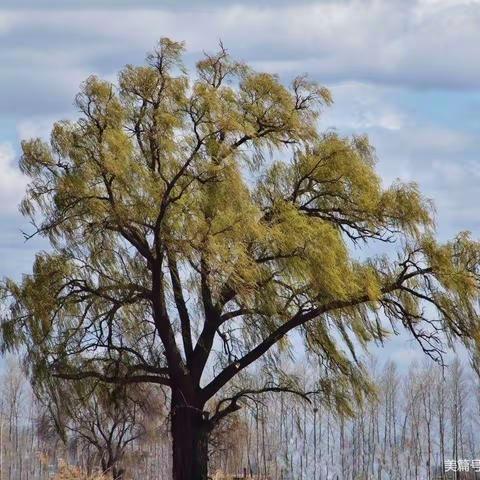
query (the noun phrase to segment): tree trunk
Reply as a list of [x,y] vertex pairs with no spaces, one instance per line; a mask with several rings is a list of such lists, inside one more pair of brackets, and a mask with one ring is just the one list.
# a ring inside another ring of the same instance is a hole
[[171,430],[173,446],[173,480],[207,480],[208,476],[208,441],[209,429],[208,422],[203,416],[202,408],[187,404],[179,395],[172,392],[171,423]]
[[112,476],[113,480],[123,480],[124,478],[125,471],[123,468],[119,468],[114,466],[112,469]]
[[125,470],[117,465],[117,460],[110,457],[106,459],[102,459],[102,469],[104,473],[112,478],[112,480],[123,480],[124,478]]

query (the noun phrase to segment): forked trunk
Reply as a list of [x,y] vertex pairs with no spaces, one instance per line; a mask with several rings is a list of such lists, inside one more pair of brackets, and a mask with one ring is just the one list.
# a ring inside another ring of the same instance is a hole
[[208,476],[208,440],[209,430],[207,422],[203,417],[202,409],[192,405],[188,405],[175,394],[172,394],[171,423],[171,430],[173,446],[173,480],[207,480]]

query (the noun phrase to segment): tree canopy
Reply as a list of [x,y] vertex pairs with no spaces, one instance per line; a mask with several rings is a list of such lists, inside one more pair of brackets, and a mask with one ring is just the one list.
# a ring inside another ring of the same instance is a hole
[[[319,388],[326,397],[336,397],[339,408],[349,411],[348,397],[357,399],[370,390],[357,351],[372,341],[381,342],[392,332],[404,326],[430,356],[441,362],[443,340],[461,339],[470,349],[479,347],[478,286],[479,244],[464,232],[445,245],[436,241],[432,207],[413,183],[397,182],[385,188],[375,169],[375,151],[365,136],[345,137],[334,131],[319,132],[317,118],[332,101],[329,91],[302,75],[286,86],[274,74],[260,73],[230,57],[225,48],[200,60],[190,75],[182,62],[184,45],[164,38],[142,66],[125,66],[115,84],[92,76],[84,82],[75,102],[80,114],[79,120],[55,123],[49,144],[37,139],[22,142],[21,170],[31,179],[21,210],[34,223],[35,233],[49,238],[51,250],[37,254],[32,273],[19,282],[6,280],[3,290],[8,311],[2,322],[4,347],[25,346],[35,381],[48,382],[56,376],[66,379],[94,378],[109,383],[151,382],[171,387],[173,398],[204,412],[202,417],[211,425],[239,407],[243,395],[276,388],[304,394],[279,367],[282,356],[292,353],[292,330],[304,341],[305,352],[320,359],[336,382],[320,379]],[[261,360],[266,384],[253,388],[248,379],[249,366]],[[380,241],[391,244],[391,255],[368,255]]]

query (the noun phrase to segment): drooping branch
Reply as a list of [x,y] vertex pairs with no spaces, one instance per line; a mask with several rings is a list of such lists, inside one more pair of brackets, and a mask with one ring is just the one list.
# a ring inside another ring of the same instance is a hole
[[82,371],[75,373],[53,373],[52,376],[58,378],[66,380],[74,380],[97,379],[105,383],[121,385],[139,383],[151,383],[168,386],[171,386],[170,378],[153,375],[129,375],[123,376],[113,375],[111,376],[102,374],[95,371]]
[[[373,300],[367,293],[353,299],[333,301],[319,307],[304,311],[299,311],[289,320],[277,328],[267,337],[241,358],[229,365],[220,373],[207,385],[202,390],[202,394],[205,400],[209,399],[214,395],[237,374],[257,360],[286,335],[294,329],[327,313],[336,310],[353,307],[365,303],[371,302]],[[426,268],[406,274],[401,275],[396,281],[383,287],[382,294],[384,295],[401,289],[404,282],[416,276],[429,274],[432,272],[430,268]]]

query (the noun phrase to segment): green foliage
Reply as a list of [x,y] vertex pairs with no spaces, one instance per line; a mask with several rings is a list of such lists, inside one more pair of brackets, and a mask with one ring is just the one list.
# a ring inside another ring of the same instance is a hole
[[[197,62],[196,76],[189,76],[182,63],[183,45],[164,38],[143,67],[126,66],[120,73],[117,85],[90,76],[75,99],[81,117],[75,122],[58,121],[52,131],[50,145],[36,139],[22,143],[21,169],[32,179],[21,209],[51,242],[53,252],[39,254],[32,273],[17,285],[9,281],[4,289],[10,309],[4,321],[5,344],[25,343],[36,370],[69,377],[90,376],[109,382],[153,382],[165,384],[193,398],[201,407],[225,389],[237,389],[234,378],[262,356],[272,376],[279,375],[278,360],[290,351],[289,332],[296,328],[304,338],[307,354],[320,358],[335,376],[339,399],[351,388],[358,399],[372,391],[363,376],[356,351],[373,341],[382,342],[399,324],[407,328],[430,356],[441,361],[441,338],[461,338],[468,347],[478,346],[478,244],[465,233],[444,246],[435,241],[432,208],[415,185],[398,182],[385,188],[375,170],[375,153],[367,138],[318,132],[316,121],[323,107],[331,103],[330,93],[302,75],[286,86],[274,75],[256,72],[231,58],[224,49]],[[374,247],[377,242],[390,242],[398,258],[357,256],[352,247]],[[352,411],[345,400],[343,411]]]

